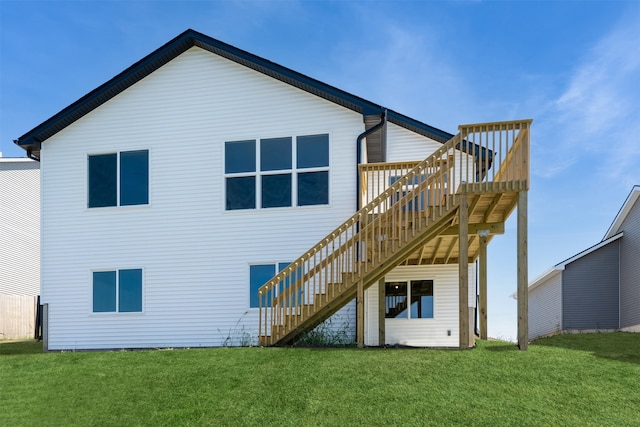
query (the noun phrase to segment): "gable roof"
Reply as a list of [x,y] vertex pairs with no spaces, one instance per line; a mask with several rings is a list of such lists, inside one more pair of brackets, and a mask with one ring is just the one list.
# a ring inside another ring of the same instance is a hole
[[614,220],[612,224],[607,231],[601,242],[555,265],[543,273],[529,284],[528,288],[531,290],[560,272],[565,269],[566,265],[622,237],[623,233],[619,229],[640,196],[640,185],[635,185],[628,196]]
[[640,196],[640,186],[636,184],[632,189],[617,215],[603,238],[603,240],[607,239],[619,232],[619,229],[629,213],[633,207],[635,203]]
[[[386,108],[270,61],[190,29],[170,41],[97,88],[90,92],[14,141],[14,143],[26,150],[29,156],[38,159],[41,143],[150,74],[187,50],[195,46],[206,50],[259,72],[364,115],[380,115]],[[393,123],[440,142],[445,142],[454,136],[446,132],[391,110],[387,110],[387,120]]]
[[546,271],[539,276],[528,285],[528,289],[531,290],[548,280],[565,269],[567,265],[617,240],[623,236],[623,233],[619,233],[612,236],[591,247],[586,249],[575,255],[557,264]]

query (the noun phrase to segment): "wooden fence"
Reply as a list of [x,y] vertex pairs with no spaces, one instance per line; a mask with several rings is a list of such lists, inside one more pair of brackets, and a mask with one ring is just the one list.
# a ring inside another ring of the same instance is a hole
[[34,338],[34,334],[36,319],[37,296],[2,294],[0,293],[0,340],[9,339]]

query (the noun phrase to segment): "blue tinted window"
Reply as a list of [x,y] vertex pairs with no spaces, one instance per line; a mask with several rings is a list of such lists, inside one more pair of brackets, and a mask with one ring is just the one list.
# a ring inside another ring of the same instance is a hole
[[142,269],[128,269],[126,270],[119,270],[118,278],[119,286],[118,304],[119,312],[142,312]]
[[291,174],[281,174],[277,175],[266,175],[262,177],[262,208],[277,207],[282,207],[291,206],[291,196],[292,192],[291,187],[292,183]]
[[149,181],[148,154],[148,150],[142,150],[138,151],[120,152],[120,205],[133,205],[148,204],[148,185]]
[[411,318],[433,318],[433,281],[429,280],[421,280],[417,281],[411,281]]
[[[303,268],[299,267],[298,269],[294,271],[291,275],[281,282],[280,281],[278,292],[285,292],[291,287],[300,282],[303,278]],[[299,287],[296,293],[295,291],[292,301],[289,297],[285,298],[285,306],[288,307],[296,306],[302,304],[303,304],[303,287]],[[284,270],[290,263],[278,263],[278,271]]]
[[322,135],[317,135],[301,136],[297,137],[297,167],[300,168],[323,167],[329,166],[329,141],[327,133]]
[[243,209],[254,209],[256,206],[256,190],[255,177],[252,176],[248,177],[226,178],[226,210]]
[[88,190],[88,205],[90,208],[97,207],[116,206],[117,202],[117,154],[92,155],[88,157],[88,173],[89,177]]
[[259,298],[258,289],[273,277],[276,273],[274,264],[265,264],[261,265],[250,265],[250,307],[259,307]]
[[93,312],[116,312],[116,271],[108,271],[106,272],[93,272]]
[[249,140],[245,141],[225,142],[225,173],[256,172],[256,155],[255,140]]
[[322,172],[316,172],[298,173],[298,206],[328,204],[328,174],[327,170]]
[[283,138],[261,139],[260,156],[261,161],[260,166],[261,171],[271,171],[276,170],[291,169],[292,161],[292,137],[287,137]]

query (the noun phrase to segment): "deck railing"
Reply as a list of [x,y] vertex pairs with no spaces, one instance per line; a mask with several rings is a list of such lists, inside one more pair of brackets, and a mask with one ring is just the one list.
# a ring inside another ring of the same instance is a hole
[[[468,191],[487,191],[490,187],[495,188],[497,183],[504,183],[496,187],[509,190],[510,185],[520,182],[528,182],[529,174],[529,128],[532,120],[466,125],[459,126],[460,133],[454,137],[458,143],[441,147],[439,158],[434,158],[431,165],[434,170],[442,168],[449,169],[449,173],[442,175],[439,185],[443,188],[458,189],[460,183],[471,184]],[[385,190],[400,177],[406,174],[421,162],[379,163],[363,164],[359,166],[361,189],[361,205],[366,205]]]
[[389,267],[389,262],[404,247],[410,244],[457,207],[459,191],[519,191],[528,186],[529,170],[528,161],[530,120],[459,126],[459,133],[421,162],[361,165],[363,208],[262,286],[259,290],[259,334],[262,345],[276,344],[312,320],[316,314],[325,309],[348,290],[352,290],[357,283],[371,277],[373,272],[381,266]]

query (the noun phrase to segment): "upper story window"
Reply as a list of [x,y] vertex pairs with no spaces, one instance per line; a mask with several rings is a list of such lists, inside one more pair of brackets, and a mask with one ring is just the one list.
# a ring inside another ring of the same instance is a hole
[[115,206],[142,205],[149,203],[149,197],[148,193],[149,181],[148,150],[138,150],[88,156],[88,208]]
[[229,141],[225,143],[226,210],[319,205],[329,204],[329,138],[327,134],[317,135],[299,136],[295,138],[290,137],[270,138],[257,140]]

